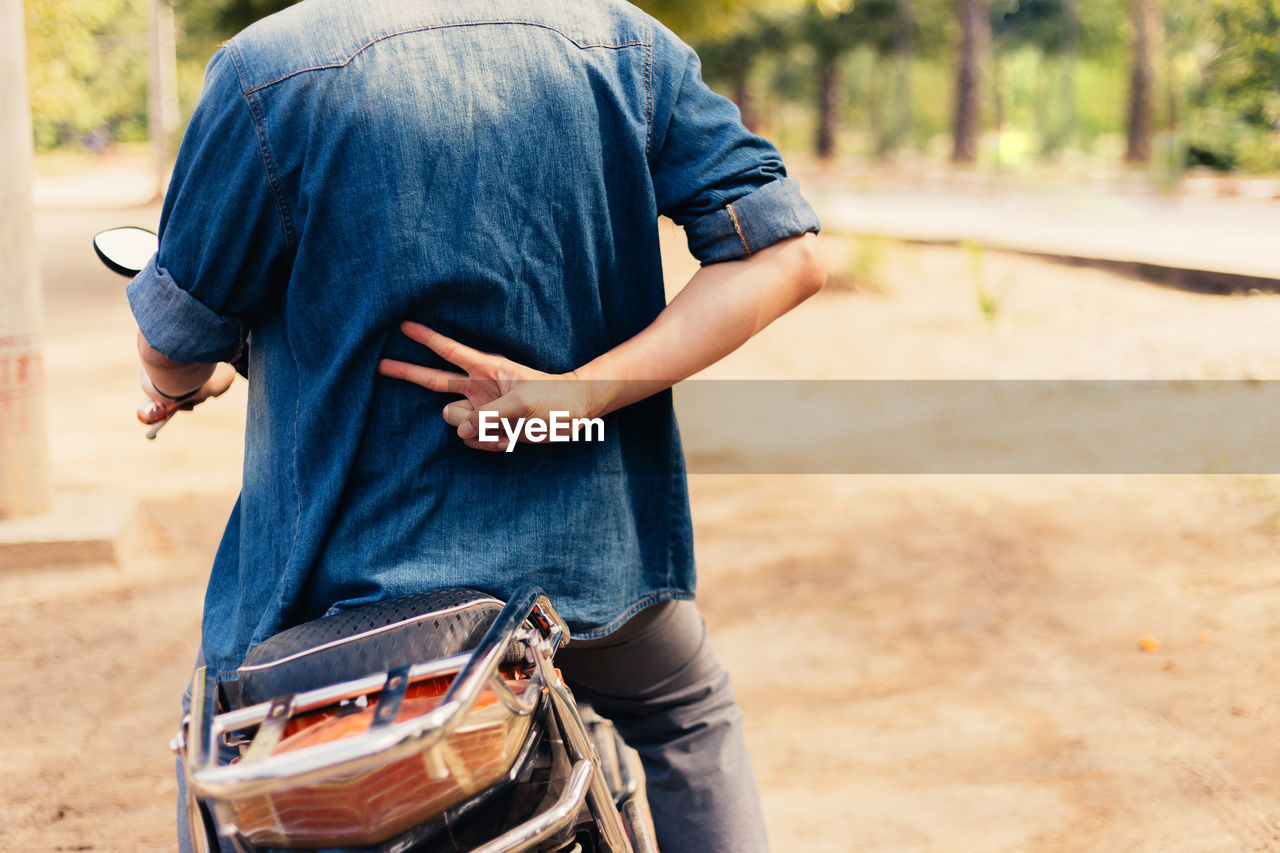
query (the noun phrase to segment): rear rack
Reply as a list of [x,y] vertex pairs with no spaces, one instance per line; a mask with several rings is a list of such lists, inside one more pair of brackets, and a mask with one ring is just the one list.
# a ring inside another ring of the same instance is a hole
[[[175,745],[183,751],[189,789],[198,797],[214,799],[242,798],[270,794],[340,774],[360,772],[431,748],[458,728],[487,684],[514,713],[527,716],[537,705],[537,695],[545,685],[541,668],[535,669],[533,696],[522,701],[503,682],[498,669],[507,648],[514,641],[548,645],[550,652],[566,641],[569,631],[541,590],[525,586],[505,605],[474,652],[353,680],[215,716],[213,680],[203,667],[193,677],[192,710],[185,736]],[[458,673],[436,709],[420,717],[395,724],[394,713],[380,715],[365,734],[272,756],[262,739],[277,740],[290,714],[314,709],[383,689],[384,707],[398,706],[410,682],[421,679]],[[218,765],[215,744],[225,733],[258,724],[258,732],[243,759],[232,765]],[[441,779],[449,771],[440,764],[432,777]]]
[[[462,727],[486,686],[513,716],[532,715],[547,693],[549,713],[555,718],[573,763],[567,787],[549,808],[480,848],[485,853],[516,853],[573,828],[585,802],[594,817],[605,853],[632,853],[633,849],[591,739],[578,714],[575,702],[551,662],[556,649],[568,642],[569,630],[541,589],[530,585],[520,589],[503,608],[474,651],[324,687],[222,714],[216,714],[216,682],[202,666],[193,677],[191,712],[171,746],[183,759],[188,790],[195,799],[209,802],[222,819],[222,804],[276,793],[375,768],[422,753],[429,776],[439,781],[451,772],[434,748]],[[378,692],[378,707],[366,732],[335,741],[272,754],[291,716]],[[408,688],[414,681],[457,674],[435,709],[399,723],[394,720]],[[512,642],[524,643],[534,666],[528,685],[518,697],[505,683],[499,668]],[[257,726],[257,730],[239,762],[220,766],[216,746],[227,734]]]

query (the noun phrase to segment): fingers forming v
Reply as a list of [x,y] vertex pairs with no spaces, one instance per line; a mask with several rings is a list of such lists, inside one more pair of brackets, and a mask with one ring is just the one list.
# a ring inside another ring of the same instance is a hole
[[383,375],[412,382],[433,391],[463,394],[463,389],[468,377],[462,374],[390,359],[381,359],[378,366],[378,372]]
[[401,325],[402,332],[411,339],[423,345],[448,362],[462,368],[465,372],[470,373],[478,369],[491,359],[490,355],[462,344],[424,325],[406,320]]

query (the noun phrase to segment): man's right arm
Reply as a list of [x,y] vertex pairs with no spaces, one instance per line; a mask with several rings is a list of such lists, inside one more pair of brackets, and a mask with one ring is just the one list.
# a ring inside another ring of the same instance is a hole
[[742,259],[702,267],[655,321],[638,334],[568,375],[548,375],[495,354],[480,352],[418,324],[404,323],[403,332],[461,370],[457,372],[384,359],[378,369],[384,375],[413,382],[435,391],[463,395],[443,409],[444,418],[471,448],[504,450],[505,443],[484,444],[478,441],[480,411],[489,411],[506,420],[531,417],[547,419],[552,411],[565,411],[572,417],[599,417],[664,390],[728,354],[769,323],[820,289],[825,279],[825,267],[812,234],[807,233],[783,240]]
[[656,319],[640,333],[573,372],[579,380],[592,380],[591,416],[602,415],[643,399],[684,379],[727,356],[764,327],[820,290],[826,279],[825,265],[812,232],[785,239],[745,258],[702,267]]

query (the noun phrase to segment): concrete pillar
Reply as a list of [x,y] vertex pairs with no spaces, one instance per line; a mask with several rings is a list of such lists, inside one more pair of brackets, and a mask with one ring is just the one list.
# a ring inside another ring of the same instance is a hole
[[26,70],[25,38],[22,0],[0,0],[0,518],[42,512],[50,506],[50,484],[41,339],[43,305],[37,265],[32,187],[32,133]]

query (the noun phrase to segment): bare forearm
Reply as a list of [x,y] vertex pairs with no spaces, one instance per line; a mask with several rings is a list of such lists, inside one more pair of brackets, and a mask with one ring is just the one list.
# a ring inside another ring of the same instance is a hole
[[204,385],[214,373],[215,364],[186,364],[173,361],[151,347],[140,331],[137,337],[138,351],[144,370],[155,388],[163,394],[172,397],[179,397]]
[[647,329],[574,372],[579,379],[593,380],[595,414],[605,414],[645,398],[684,379],[734,351],[764,327],[818,291],[826,280],[825,268],[812,233],[786,239],[747,258],[703,267]]

